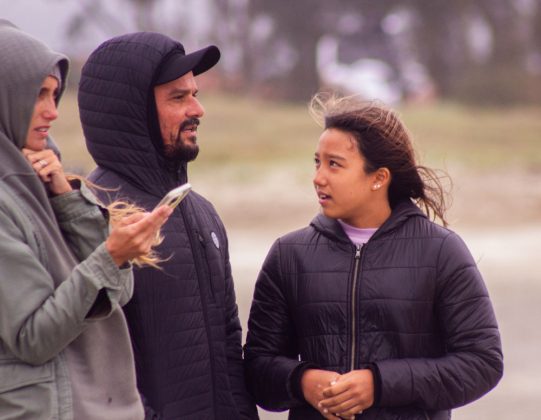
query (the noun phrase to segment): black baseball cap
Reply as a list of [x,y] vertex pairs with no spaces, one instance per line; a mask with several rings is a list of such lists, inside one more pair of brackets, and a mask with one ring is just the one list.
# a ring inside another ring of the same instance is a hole
[[202,73],[210,69],[219,61],[221,54],[219,50],[216,46],[212,45],[189,54],[186,54],[183,45],[178,42],[178,47],[172,50],[162,61],[155,74],[154,85],[159,85],[167,83],[178,78],[191,71],[193,72],[194,76]]

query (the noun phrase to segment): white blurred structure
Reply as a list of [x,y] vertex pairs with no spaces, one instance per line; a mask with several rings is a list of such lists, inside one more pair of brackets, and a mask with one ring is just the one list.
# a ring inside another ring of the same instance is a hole
[[398,102],[402,99],[401,89],[393,79],[393,70],[388,64],[380,60],[368,58],[362,58],[350,64],[340,62],[338,58],[338,39],[332,36],[325,36],[318,42],[317,53],[317,64],[320,77],[324,84],[337,88],[343,91],[347,94],[359,94],[364,98],[370,100],[375,99],[380,100],[387,104],[394,104]]

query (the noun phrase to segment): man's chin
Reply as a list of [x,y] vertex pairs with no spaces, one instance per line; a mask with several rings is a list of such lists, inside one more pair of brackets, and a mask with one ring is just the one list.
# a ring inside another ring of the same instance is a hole
[[188,145],[190,146],[182,145],[167,145],[164,150],[164,154],[168,160],[178,162],[190,162],[196,159],[198,155],[199,151],[199,146],[195,144]]

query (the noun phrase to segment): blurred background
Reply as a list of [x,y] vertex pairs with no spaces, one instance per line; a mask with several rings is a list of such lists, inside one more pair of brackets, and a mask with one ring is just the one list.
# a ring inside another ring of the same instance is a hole
[[[143,30],[160,31],[180,40],[189,52],[214,42],[222,49],[222,59],[216,68],[198,78],[201,100],[207,111],[200,128],[200,156],[190,167],[190,183],[214,203],[228,228],[239,310],[244,330],[257,273],[271,244],[279,235],[307,225],[318,209],[311,182],[314,149],[321,130],[308,115],[307,104],[314,92],[331,90],[384,101],[397,109],[413,134],[420,162],[447,171],[453,180],[453,204],[450,211],[451,228],[464,238],[481,268],[495,307],[504,343],[505,373],[498,387],[482,399],[454,411],[453,419],[539,419],[538,401],[541,396],[541,330],[533,322],[541,320],[541,118],[541,0],[297,0],[293,1],[223,0],[0,0],[0,18],[6,18],[72,59],[69,89],[60,106],[61,115],[53,130],[69,171],[85,174],[93,168],[79,125],[76,98],[79,71],[89,53],[103,41],[121,33]],[[287,414],[260,411],[263,420],[286,419]]]

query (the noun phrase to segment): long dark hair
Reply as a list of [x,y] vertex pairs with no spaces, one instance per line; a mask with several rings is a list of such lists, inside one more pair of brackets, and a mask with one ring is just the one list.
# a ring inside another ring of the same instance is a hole
[[451,180],[446,172],[428,168],[417,163],[410,133],[394,111],[377,102],[371,101],[363,101],[354,96],[340,98],[330,94],[318,94],[311,100],[310,112],[325,129],[337,129],[351,134],[354,138],[359,151],[365,160],[365,171],[370,174],[380,168],[387,168],[391,174],[391,180],[387,196],[392,209],[399,202],[406,199],[412,199],[431,219],[439,218],[444,226],[448,225],[445,215],[448,205],[448,194],[443,186],[442,179]]

